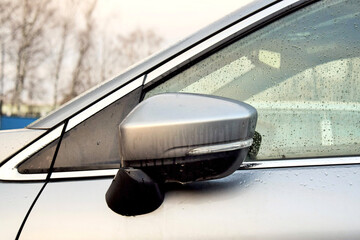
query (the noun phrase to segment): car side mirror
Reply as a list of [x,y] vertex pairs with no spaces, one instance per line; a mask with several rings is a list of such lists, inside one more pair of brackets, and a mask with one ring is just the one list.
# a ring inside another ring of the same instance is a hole
[[[245,103],[230,99],[205,95],[181,93],[167,93],[152,97],[140,103],[121,123],[119,127],[121,166],[106,195],[107,202],[110,208],[123,215],[136,215],[146,213],[154,210],[161,205],[163,198],[162,184],[166,182],[177,182],[184,183],[221,178],[229,175],[239,168],[242,162],[246,157],[253,140],[257,119],[257,113],[256,109]],[[141,197],[141,203],[137,203]],[[148,199],[151,194],[152,199]]]

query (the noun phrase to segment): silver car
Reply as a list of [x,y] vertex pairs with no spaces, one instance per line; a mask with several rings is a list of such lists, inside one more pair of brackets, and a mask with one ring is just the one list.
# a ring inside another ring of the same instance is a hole
[[240,9],[162,52],[147,59],[115,78],[91,90],[24,129],[0,132],[0,239],[345,239],[360,239],[360,3],[356,0],[332,0],[320,1],[298,0],[271,1],[259,0]]

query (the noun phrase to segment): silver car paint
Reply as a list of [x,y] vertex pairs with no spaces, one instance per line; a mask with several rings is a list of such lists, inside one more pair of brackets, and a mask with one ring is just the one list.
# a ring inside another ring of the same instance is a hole
[[19,229],[25,217],[33,202],[40,190],[44,183],[15,183],[1,182],[0,180],[0,229],[1,239],[15,239]]
[[160,208],[151,213],[134,217],[124,217],[113,212],[106,206],[105,193],[112,179],[57,182],[49,183],[40,197],[26,223],[20,239],[309,239],[358,239],[360,235],[360,165],[348,165],[350,166],[307,167],[247,170],[240,170],[229,176],[222,179],[174,187],[166,193],[164,202]]
[[46,130],[42,130],[22,129],[17,129],[13,130],[8,130],[0,131],[0,165],[9,157],[40,136],[46,132]]
[[[19,229],[31,205],[44,183],[12,183],[0,181],[0,227],[1,239],[15,239]],[[14,130],[8,130],[0,131],[0,164],[3,162],[9,157],[46,132],[46,130],[16,129]]]
[[145,100],[136,106],[132,111],[121,123],[119,128],[120,142],[120,155],[123,166],[127,162],[132,166],[130,162],[152,159],[167,159],[177,157],[184,157],[194,148],[251,139],[255,130],[257,115],[256,109],[245,103],[229,99],[205,95],[181,93],[167,93],[157,95]]

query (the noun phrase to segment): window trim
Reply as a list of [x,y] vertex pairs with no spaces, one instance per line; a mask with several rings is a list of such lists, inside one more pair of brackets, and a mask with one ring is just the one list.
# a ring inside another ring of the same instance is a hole
[[[279,160],[270,160],[255,162],[243,162],[238,170],[245,170],[268,169],[281,168],[304,167],[332,166],[341,165],[349,165],[360,164],[360,156],[351,156],[349,157],[337,157],[315,158],[301,159]],[[53,172],[51,176],[51,180],[65,180],[70,178],[73,179],[89,178],[104,177],[114,177],[119,169],[109,169],[105,170],[96,170],[84,171],[62,172]]]
[[256,162],[256,161],[247,162],[243,162],[239,169],[257,169],[278,168],[301,167],[327,166],[340,165],[345,165],[360,164],[360,156],[347,156],[345,157],[327,157],[294,159],[282,160],[264,160]]
[[34,181],[45,180],[48,174],[47,173],[31,174],[22,174],[18,172],[18,166],[27,159],[34,154],[42,149],[46,146],[60,137],[64,127],[64,124],[61,124],[52,130],[48,131],[45,135],[41,137],[37,140],[26,147],[11,158],[3,165],[0,168],[0,180],[5,181]]

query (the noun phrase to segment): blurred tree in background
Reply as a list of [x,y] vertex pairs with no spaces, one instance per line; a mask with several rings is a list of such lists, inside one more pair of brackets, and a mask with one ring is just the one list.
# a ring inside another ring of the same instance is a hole
[[0,0],[0,108],[8,114],[39,116],[78,95],[93,86],[114,77],[129,66],[158,50],[164,40],[151,30],[134,29],[130,34],[124,35],[114,31],[107,31],[97,24],[98,22],[94,13],[97,7],[97,0],[86,1],[74,0]]

